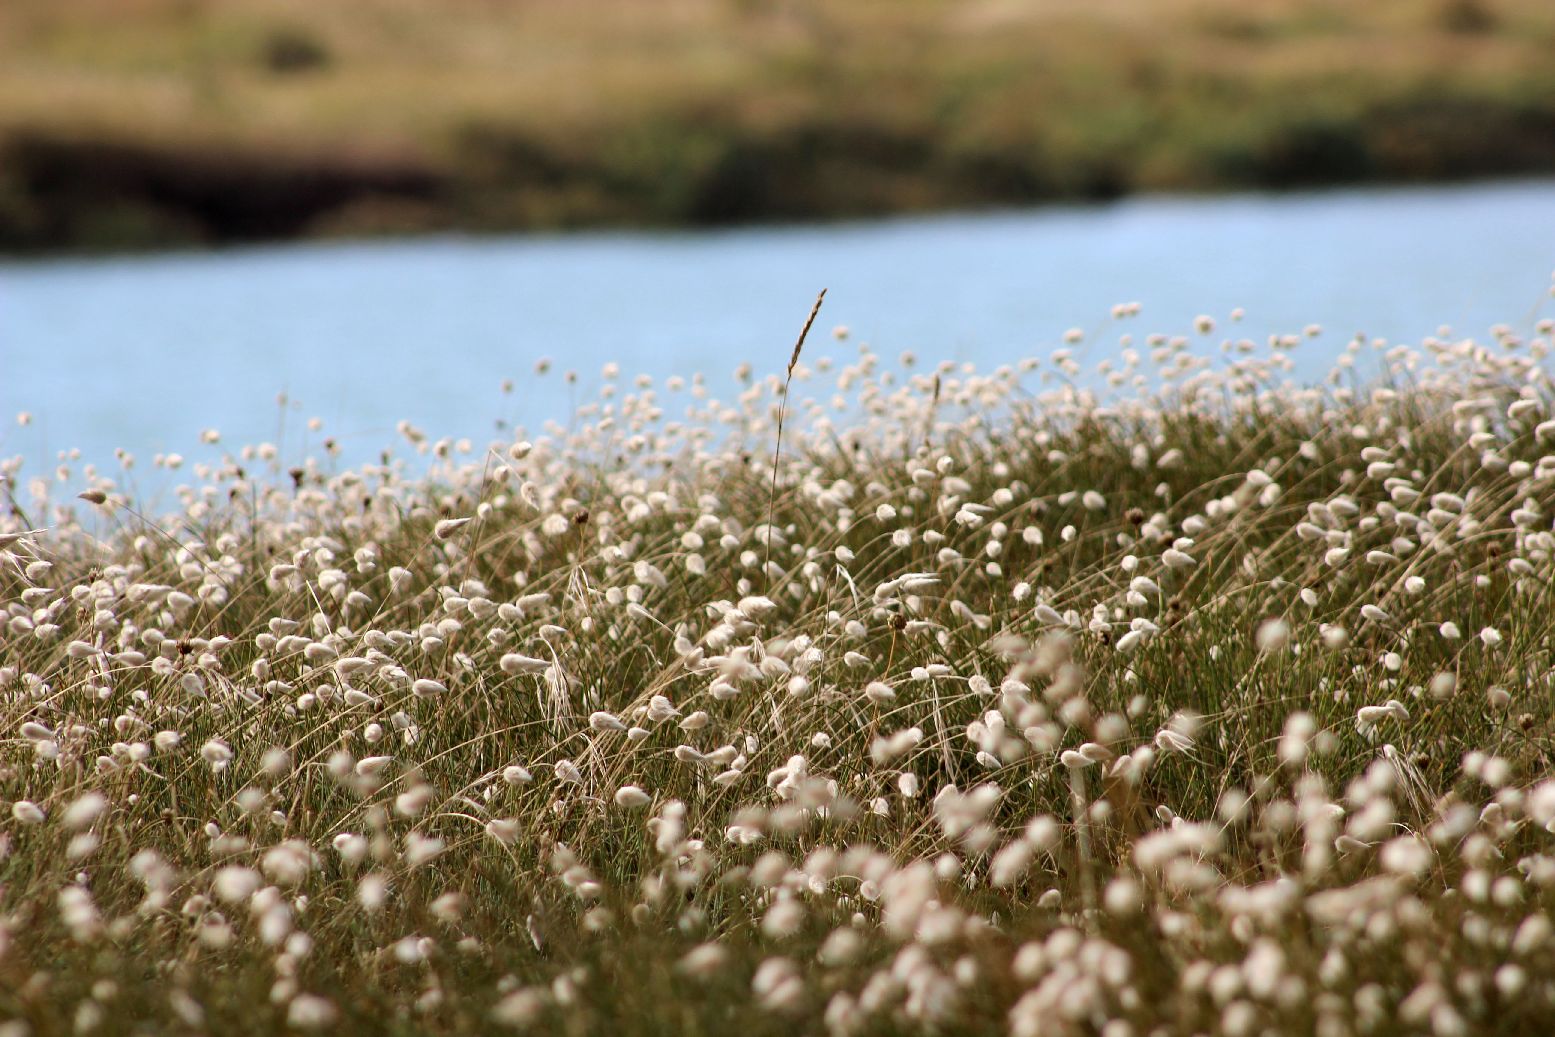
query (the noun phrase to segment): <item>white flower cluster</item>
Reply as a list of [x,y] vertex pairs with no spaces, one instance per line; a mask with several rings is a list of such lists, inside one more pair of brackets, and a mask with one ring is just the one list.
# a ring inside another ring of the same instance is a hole
[[[833,1034],[972,1031],[1035,1035],[1470,1033],[1555,1027],[1555,799],[1550,732],[1555,705],[1555,438],[1546,325],[1528,340],[1500,328],[1489,345],[1443,335],[1412,349],[1355,339],[1326,386],[1283,381],[1302,334],[1226,343],[1224,363],[1195,356],[1186,336],[1121,337],[1102,390],[1077,389],[1077,351],[994,371],[893,369],[863,346],[851,362],[794,360],[795,391],[746,371],[734,402],[713,400],[704,378],[608,388],[573,424],[476,450],[401,426],[412,456],[337,472],[326,456],[285,469],[275,446],[229,449],[214,432],[170,470],[193,472],[170,515],[143,515],[111,476],[63,457],[58,473],[25,481],[19,457],[0,468],[0,978],[0,1009],[44,1032],[107,1030],[117,1011],[173,1028],[314,1030],[414,1018],[431,1030],[607,1031],[646,1011],[664,1027],[784,1029]],[[1363,393],[1345,372],[1364,351],[1381,354],[1386,379]],[[833,371],[834,398],[800,392]],[[796,412],[772,466],[782,408]]]

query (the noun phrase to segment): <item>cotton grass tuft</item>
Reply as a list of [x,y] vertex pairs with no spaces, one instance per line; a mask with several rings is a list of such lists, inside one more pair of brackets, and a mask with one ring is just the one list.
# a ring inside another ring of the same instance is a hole
[[101,471],[80,479],[0,458],[0,568],[0,964],[17,994],[0,1005],[39,1032],[105,1032],[121,1016],[154,1029],[326,1030],[373,1018],[430,1030],[801,1032],[847,1037],[874,1032],[1055,1034],[1478,1033],[1497,1021],[1535,1033],[1555,1029],[1544,977],[1555,973],[1555,783],[1547,779],[1555,617],[1549,333],[1440,334],[1416,344],[1354,342],[1323,384],[1289,382],[1289,354],[1310,328],[1230,340],[1211,358],[1195,350],[1209,318],[1103,347],[1093,334],[996,371],[884,357],[854,338],[736,378],[622,379],[614,368],[568,427],[509,429],[486,449],[402,424],[400,445],[365,466],[207,436],[197,453],[158,462],[179,484],[154,519]]

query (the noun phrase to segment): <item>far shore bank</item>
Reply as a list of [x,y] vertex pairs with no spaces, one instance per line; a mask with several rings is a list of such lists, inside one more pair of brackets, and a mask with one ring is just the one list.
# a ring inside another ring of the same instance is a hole
[[[1103,201],[1145,194],[1212,194],[1357,186],[1427,185],[1555,175],[1555,117],[1548,128],[1530,134],[1520,150],[1440,147],[1427,167],[1368,150],[1358,135],[1347,158],[1337,159],[1340,142],[1313,128],[1299,129],[1228,166],[1158,181],[1125,162],[1047,172],[1012,159],[965,160],[935,152],[933,142],[900,140],[886,146],[863,135],[799,133],[782,141],[732,142],[706,167],[676,170],[672,178],[633,175],[584,161],[562,173],[534,154],[497,176],[477,176],[468,169],[404,159],[266,152],[224,145],[168,147],[141,142],[24,136],[0,143],[0,167],[29,187],[0,197],[0,255],[87,254],[305,240],[336,240],[444,233],[503,233],[589,229],[677,229],[804,222]],[[1002,162],[998,175],[983,175]]]
[[365,0],[355,5],[83,0],[70,5],[14,0],[0,8],[0,254],[117,250],[446,231],[487,232],[588,227],[686,227],[813,220],[1109,198],[1144,192],[1205,192],[1555,174],[1555,10],[1544,0],[1248,4],[1226,0],[1149,0],[1143,3],[874,3],[867,0],[694,0],[664,6],[596,0],[567,5]]

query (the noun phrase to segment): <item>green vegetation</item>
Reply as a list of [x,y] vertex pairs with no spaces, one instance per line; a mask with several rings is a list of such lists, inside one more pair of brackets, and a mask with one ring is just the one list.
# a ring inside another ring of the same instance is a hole
[[1544,0],[1097,0],[1052,2],[917,0],[582,0],[578,1],[382,0],[332,4],[291,0],[10,0],[0,7],[0,249],[121,246],[453,228],[485,230],[606,224],[672,225],[833,216],[1173,190],[1465,177],[1555,170],[1555,10]]
[[[608,384],[571,433],[474,449],[401,428],[430,471],[408,476],[404,458],[339,472],[328,455],[286,469],[271,446],[227,447],[213,429],[184,461],[194,478],[153,522],[103,472],[0,470],[9,502],[0,537],[0,1033],[285,1032],[680,1034],[1340,1035],[1546,1033],[1555,1025],[1555,533],[1555,392],[1544,364],[1552,334],[1379,348],[1388,381],[1371,391],[1350,384],[1358,341],[1323,388],[1281,383],[1286,357],[1318,328],[1204,362],[1212,320],[1187,337],[1146,336],[1101,372],[1117,387],[1143,376],[1160,391],[1102,402],[1075,389],[1077,352],[990,373],[891,366],[869,351],[811,342],[780,375],[746,379],[734,401],[711,400],[700,379]],[[847,423],[808,396],[824,378],[849,402]]]

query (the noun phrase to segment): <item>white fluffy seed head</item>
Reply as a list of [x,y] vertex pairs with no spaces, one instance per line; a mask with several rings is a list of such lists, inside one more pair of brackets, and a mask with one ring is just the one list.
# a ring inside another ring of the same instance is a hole
[[510,675],[531,674],[543,673],[551,665],[545,660],[517,653],[506,653],[499,658],[499,666],[502,671]]
[[363,758],[357,762],[354,769],[357,775],[367,778],[377,778],[393,760],[393,756],[383,755]]
[[492,819],[485,824],[484,829],[487,835],[503,845],[508,846],[514,845],[520,830],[518,822],[512,819]]
[[1256,647],[1262,653],[1268,654],[1280,651],[1288,647],[1291,639],[1291,628],[1289,623],[1281,618],[1272,618],[1263,621],[1258,627],[1255,638]]
[[689,977],[701,980],[707,980],[718,974],[725,966],[729,957],[728,950],[718,943],[705,943],[694,948],[683,956],[676,965],[676,970]]
[[469,517],[462,518],[451,518],[439,520],[434,527],[434,535],[440,540],[447,540],[473,520]]
[[627,730],[627,725],[613,714],[605,711],[596,711],[590,715],[588,722],[591,729],[597,732],[621,732]]
[[217,898],[229,904],[238,904],[246,902],[263,885],[263,879],[259,872],[247,867],[238,865],[227,865],[217,870],[212,880],[212,889]]
[[639,809],[647,806],[652,802],[652,797],[640,787],[635,785],[625,785],[616,790],[614,800],[618,806],[629,809]]
[[868,683],[864,690],[865,697],[877,704],[882,704],[896,699],[896,691],[888,684],[882,681],[876,681]]
[[89,791],[76,799],[66,808],[62,816],[62,821],[66,828],[76,831],[89,827],[101,816],[108,806],[108,800],[101,792]]
[[24,825],[33,825],[42,824],[46,819],[46,812],[36,803],[29,800],[18,800],[12,804],[11,815],[14,820]]

